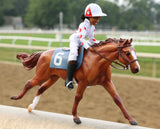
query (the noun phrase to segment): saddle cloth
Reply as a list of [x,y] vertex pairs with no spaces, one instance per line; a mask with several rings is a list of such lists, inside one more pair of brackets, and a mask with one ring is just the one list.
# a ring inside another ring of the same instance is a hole
[[[70,50],[69,49],[59,48],[60,49],[56,49],[52,56],[50,63],[50,68],[63,69],[65,69],[66,70],[68,66],[68,58]],[[82,47],[80,54],[78,56],[77,60],[77,64],[76,69],[78,69],[81,65],[83,60],[84,48]]]

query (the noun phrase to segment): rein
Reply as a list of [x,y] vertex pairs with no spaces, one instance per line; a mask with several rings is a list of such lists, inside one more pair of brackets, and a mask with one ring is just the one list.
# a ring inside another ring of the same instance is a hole
[[103,58],[109,61],[122,67],[123,68],[119,68],[115,66],[112,64],[110,65],[114,68],[120,70],[127,70],[128,69],[128,65],[134,62],[135,61],[139,60],[137,59],[135,59],[129,62],[128,63],[127,59],[125,59],[121,52],[121,49],[125,47],[129,47],[132,45],[128,45],[120,46],[120,42],[118,42],[118,57],[121,56],[123,60],[128,64],[126,65],[125,65],[116,61],[110,59],[102,55],[98,52],[97,52],[93,46],[91,46],[95,52],[96,53]]

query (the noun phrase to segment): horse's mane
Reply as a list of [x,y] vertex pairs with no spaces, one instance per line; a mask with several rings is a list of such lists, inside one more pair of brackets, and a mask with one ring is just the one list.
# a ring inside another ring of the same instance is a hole
[[117,39],[115,38],[111,39],[113,38],[109,38],[104,41],[100,41],[99,43],[91,45],[94,47],[98,47],[104,45],[108,43],[112,43],[110,42],[116,43],[120,42],[120,43],[125,41],[127,39],[121,39],[123,38]]

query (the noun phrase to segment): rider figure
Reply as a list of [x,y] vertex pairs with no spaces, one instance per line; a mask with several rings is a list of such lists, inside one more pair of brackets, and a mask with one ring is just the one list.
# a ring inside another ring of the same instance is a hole
[[[72,81],[75,68],[76,68],[78,52],[78,48],[83,45],[83,47],[86,49],[90,49],[88,50],[93,51],[92,47],[89,46],[95,43],[98,43],[95,38],[94,36],[95,26],[98,23],[101,16],[107,16],[106,14],[102,12],[101,7],[95,3],[91,3],[85,8],[85,12],[81,17],[81,18],[83,21],[79,26],[78,30],[70,36],[70,51],[68,60],[67,77],[65,82],[65,86],[69,88],[70,90],[74,88]],[[85,39],[88,38],[89,38],[89,42]]]

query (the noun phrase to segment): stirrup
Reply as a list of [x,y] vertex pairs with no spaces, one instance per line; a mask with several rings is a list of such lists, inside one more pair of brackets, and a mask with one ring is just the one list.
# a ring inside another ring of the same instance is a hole
[[67,82],[69,83],[65,82],[65,86],[68,87],[69,90],[72,90],[74,88],[73,83],[73,81],[71,81]]

